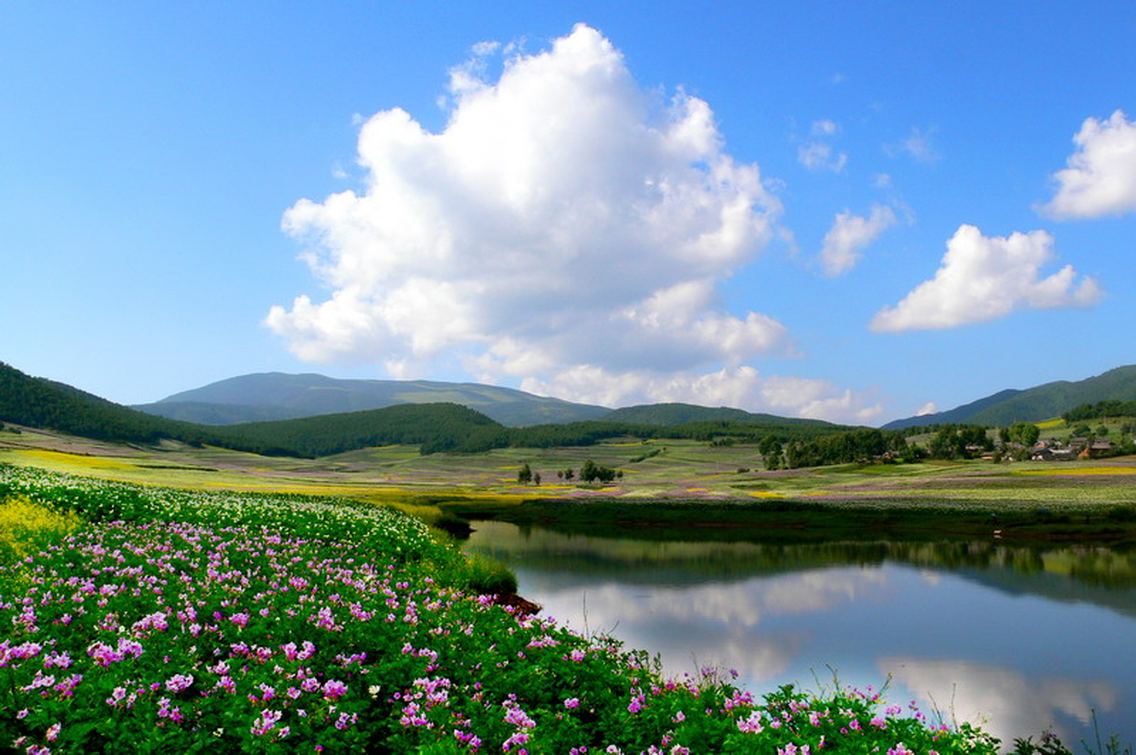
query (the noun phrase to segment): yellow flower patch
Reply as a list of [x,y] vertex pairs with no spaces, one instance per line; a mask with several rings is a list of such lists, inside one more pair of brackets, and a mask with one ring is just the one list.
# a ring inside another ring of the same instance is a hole
[[769,491],[750,491],[749,495],[756,498],[783,498],[785,494]]
[[1074,475],[1119,475],[1136,474],[1136,468],[1132,467],[1109,466],[1075,467],[1064,466],[1060,468],[1037,470],[1019,470],[1014,474],[1025,475],[1055,476]]
[[92,456],[42,449],[28,449],[14,452],[19,455],[57,464],[66,464],[90,468],[107,469],[139,469],[136,465],[105,457]]
[[7,559],[21,559],[47,545],[61,539],[80,527],[82,520],[72,511],[61,513],[22,497],[5,500],[0,506],[0,553]]

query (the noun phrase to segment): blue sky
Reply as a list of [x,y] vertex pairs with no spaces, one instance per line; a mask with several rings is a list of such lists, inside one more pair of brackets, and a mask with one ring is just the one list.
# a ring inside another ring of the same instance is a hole
[[28,3],[0,8],[0,296],[9,317],[0,332],[0,359],[26,372],[63,381],[122,403],[142,403],[233,375],[269,371],[490,382],[609,406],[673,400],[875,425],[936,406],[944,410],[1005,388],[1087,377],[1136,360],[1136,45],[1136,4],[1025,3],[485,3],[455,7],[433,3]]

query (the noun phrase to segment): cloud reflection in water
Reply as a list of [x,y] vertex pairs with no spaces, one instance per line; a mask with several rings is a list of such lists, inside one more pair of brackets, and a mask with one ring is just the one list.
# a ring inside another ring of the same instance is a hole
[[964,661],[923,659],[907,656],[880,657],[878,665],[882,675],[891,674],[895,684],[901,684],[921,699],[934,701],[946,716],[953,712],[957,720],[976,723],[1008,744],[1016,737],[1039,733],[1038,723],[1049,727],[1069,745],[1075,744],[1079,735],[1061,721],[1070,717],[1085,725],[1090,724],[1094,710],[1105,713],[1115,710],[1120,696],[1116,684],[1104,679],[1076,679],[1028,676],[1017,671]]

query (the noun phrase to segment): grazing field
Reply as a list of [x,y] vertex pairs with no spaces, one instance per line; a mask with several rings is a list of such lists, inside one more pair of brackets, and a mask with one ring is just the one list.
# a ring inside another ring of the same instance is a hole
[[475,593],[493,588],[498,572],[469,562],[419,521],[388,508],[349,500],[296,495],[196,491],[79,477],[27,467],[0,468],[0,506],[39,511],[32,531],[12,532],[4,545],[19,555],[0,566],[0,743],[28,753],[134,753],[179,751],[460,753],[716,752],[721,753],[839,751],[994,753],[998,742],[965,724],[953,729],[910,706],[888,705],[879,692],[838,687],[807,695],[787,686],[758,699],[717,672],[668,681],[642,652],[627,651],[607,637],[574,635],[547,619],[523,616]]

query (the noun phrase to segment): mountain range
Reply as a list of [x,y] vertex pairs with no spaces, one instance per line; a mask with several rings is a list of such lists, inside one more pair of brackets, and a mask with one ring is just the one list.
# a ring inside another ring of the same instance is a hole
[[992,426],[1007,426],[1017,421],[1038,422],[1057,417],[1078,406],[1107,400],[1126,401],[1136,400],[1136,364],[1112,369],[1102,374],[1079,381],[1057,381],[1022,390],[1007,389],[947,411],[899,419],[884,425],[882,429],[899,429],[937,424],[974,424]]
[[[400,404],[450,402],[473,409],[509,428],[597,420],[612,422],[669,426],[710,421],[776,424],[810,424],[816,420],[791,419],[726,407],[707,407],[681,403],[650,404],[614,409],[538,396],[515,389],[471,383],[346,379],[337,379],[314,374],[258,373],[231,378],[170,396],[157,402],[133,407],[151,414],[204,425],[219,425],[287,419],[382,408]],[[900,419],[885,424],[882,429],[897,429],[946,423],[1006,426],[1017,421],[1038,422],[1058,416],[1078,406],[1105,400],[1136,401],[1136,365],[1129,365],[1078,381],[1057,381],[1026,389],[1005,389],[950,410]]]
[[472,383],[362,379],[338,379],[316,374],[290,374],[274,372],[238,376],[175,394],[150,404],[135,405],[131,408],[165,418],[206,425],[223,425],[289,419],[371,410],[405,404],[452,403],[470,408],[509,428],[599,420],[609,422],[671,426],[706,421],[802,425],[827,424],[817,420],[794,419],[724,407],[713,408],[681,403],[667,403],[635,406],[615,409],[539,396],[515,389]]
[[[342,380],[311,374],[264,373],[231,378],[135,408],[124,407],[66,384],[29,376],[0,362],[0,421],[111,441],[151,443],[169,438],[196,445],[207,444],[266,454],[320,456],[373,445],[400,443],[420,445],[424,451],[474,451],[511,446],[585,445],[621,435],[708,439],[723,436],[756,439],[767,436],[806,439],[851,429],[818,420],[792,419],[728,408],[669,403],[610,409],[537,396],[517,390],[477,384],[420,381]],[[949,411],[897,420],[882,429],[899,429],[945,423],[1005,426],[1017,421],[1042,421],[1088,404],[1136,401],[1136,364],[1076,382],[1059,381],[1024,390],[1007,389]]]
[[[559,401],[490,386],[385,382],[380,388],[407,390],[393,398],[410,396],[424,400],[422,385],[428,386],[429,403],[403,400],[380,408],[318,414],[312,412],[375,401],[376,381],[337,381],[327,377],[274,374],[243,376],[170,398],[223,399],[219,402],[173,400],[169,404],[221,416],[252,406],[262,418],[280,410],[308,412],[309,416],[211,426],[157,415],[122,406],[63,383],[31,376],[0,362],[0,423],[55,430],[72,435],[116,442],[153,444],[165,439],[264,454],[319,457],[377,445],[416,444],[424,454],[441,451],[476,452],[494,448],[589,445],[620,436],[712,439],[723,436],[755,441],[770,434],[781,439],[809,439],[851,428],[816,420],[787,419],[732,410],[674,404],[628,410],[639,421],[621,420],[611,410]],[[515,419],[518,407],[528,404],[529,416],[539,417],[550,409],[570,418],[572,410],[593,417],[599,409],[605,418],[509,427],[458,401],[465,400],[496,408],[495,397]]]
[[223,425],[270,420],[280,420],[379,409],[401,404],[455,403],[477,411],[505,426],[514,427],[597,419],[612,412],[607,408],[538,396],[514,389],[480,384],[425,381],[403,381],[368,379],[336,379],[317,374],[289,374],[274,372],[238,376],[175,394],[151,404],[136,405],[131,408],[159,416],[206,425]]

